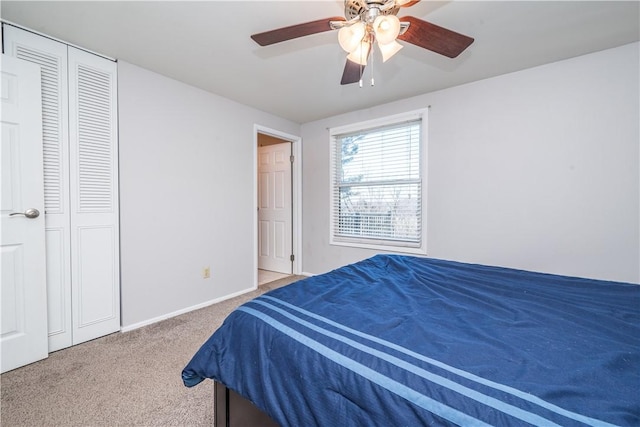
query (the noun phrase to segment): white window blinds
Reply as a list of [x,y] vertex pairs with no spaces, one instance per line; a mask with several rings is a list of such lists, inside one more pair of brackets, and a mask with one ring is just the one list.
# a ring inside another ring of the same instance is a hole
[[422,247],[422,164],[421,157],[422,119],[414,119],[332,135],[332,150],[333,176],[331,214],[333,243],[350,242],[387,246]]

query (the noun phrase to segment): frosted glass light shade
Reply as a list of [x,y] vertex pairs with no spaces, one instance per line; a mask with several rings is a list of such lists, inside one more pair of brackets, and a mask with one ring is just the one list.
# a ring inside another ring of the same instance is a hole
[[338,40],[340,45],[346,52],[350,53],[355,51],[359,46],[361,42],[365,35],[365,26],[363,22],[357,22],[355,24],[341,28],[338,32]]
[[401,49],[404,47],[395,40],[390,43],[386,44],[378,44],[382,55],[383,62],[385,62],[394,55]]
[[363,42],[358,44],[357,48],[347,56],[347,59],[360,65],[367,66],[367,59],[369,54],[370,48],[370,42]]
[[379,15],[375,20],[373,26],[376,39],[379,44],[388,44],[394,41],[397,37],[399,33],[400,29],[400,21],[398,17],[394,15]]

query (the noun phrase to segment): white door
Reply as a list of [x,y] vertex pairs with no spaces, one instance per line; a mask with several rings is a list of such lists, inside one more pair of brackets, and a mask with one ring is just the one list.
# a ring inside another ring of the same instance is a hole
[[69,96],[69,135],[71,214],[71,256],[73,345],[78,344],[120,330],[119,228],[118,187],[117,104],[117,63],[69,46],[68,53]]
[[42,84],[44,168],[44,192],[46,212],[46,240],[49,349],[54,351],[120,330],[119,265],[117,107],[117,66],[115,62],[9,25],[3,25],[4,49],[9,55],[41,65]]
[[41,88],[43,107],[42,113],[43,129],[43,151],[45,214],[45,238],[46,244],[49,351],[53,352],[72,345],[71,274],[71,244],[70,229],[71,225],[69,180],[68,105],[67,45],[9,25],[4,25],[3,29],[5,54],[39,65],[41,69]]
[[43,110],[44,181],[46,214],[47,293],[48,299],[49,349],[54,351],[120,330],[119,265],[117,108],[117,66],[115,62],[9,25],[3,25],[5,50],[9,55],[41,65]]
[[288,274],[292,274],[292,218],[291,155],[291,142],[277,144],[259,147],[258,152],[258,268]]
[[48,353],[46,271],[45,247],[42,137],[42,111],[39,66],[4,55],[1,56],[1,147],[0,156],[2,181],[0,198],[1,230],[1,334],[0,338],[1,356],[1,371],[5,372],[47,357]]

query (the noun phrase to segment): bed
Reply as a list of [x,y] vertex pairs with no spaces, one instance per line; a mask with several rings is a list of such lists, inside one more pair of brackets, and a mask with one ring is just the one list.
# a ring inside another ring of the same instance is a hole
[[[280,426],[419,426],[423,425],[498,426],[516,425],[567,426],[640,426],[640,286],[629,283],[609,282],[411,256],[377,255],[369,259],[271,291],[238,307],[200,348],[182,372],[183,383],[190,388],[209,378],[216,382],[218,423],[228,423],[234,400],[246,400]],[[245,406],[239,413],[250,414]]]

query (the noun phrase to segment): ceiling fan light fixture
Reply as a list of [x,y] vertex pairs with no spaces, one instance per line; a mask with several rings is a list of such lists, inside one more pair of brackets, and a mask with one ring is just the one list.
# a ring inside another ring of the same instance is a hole
[[368,58],[371,45],[368,41],[363,41],[359,43],[355,50],[348,55],[347,58],[349,60],[360,65],[365,66],[367,65],[367,58]]
[[378,15],[373,23],[373,27],[376,39],[379,44],[389,44],[396,40],[400,31],[400,21],[398,17],[394,15]]
[[345,52],[351,53],[358,49],[364,37],[366,32],[366,28],[363,22],[357,22],[352,25],[341,28],[338,32],[338,40],[340,45]]
[[[386,61],[403,48],[396,39],[450,58],[455,58],[474,42],[472,38],[413,16],[404,16],[401,23],[396,16],[401,9],[410,7],[420,2],[420,0],[344,0],[344,17],[331,17],[284,27],[251,35],[252,39],[261,46],[266,46],[332,30],[338,30],[338,40],[341,48],[348,52],[348,56],[340,83],[344,85],[361,81],[367,61],[371,63],[371,74],[373,78],[373,65],[377,60],[374,46],[377,42],[382,61]],[[368,61],[369,55],[373,60]]]
[[394,40],[390,43],[386,44],[382,44],[378,43],[379,48],[381,52],[382,57],[382,61],[385,62],[403,48],[403,45]]

